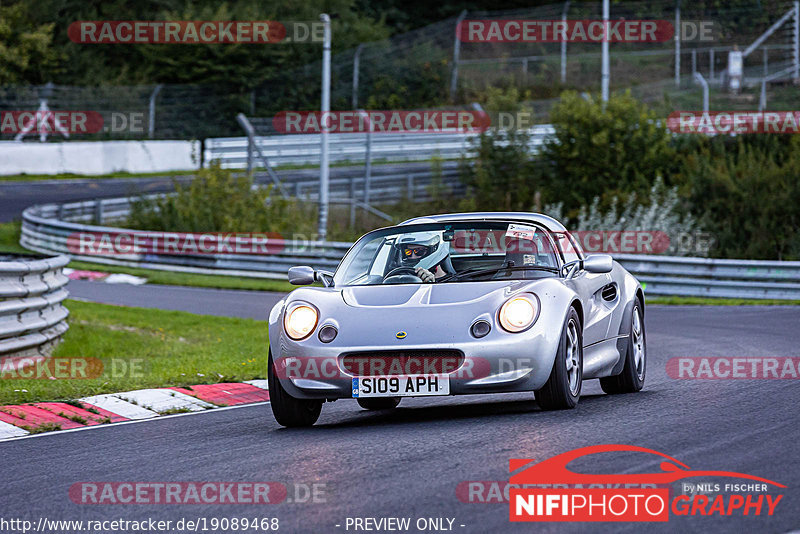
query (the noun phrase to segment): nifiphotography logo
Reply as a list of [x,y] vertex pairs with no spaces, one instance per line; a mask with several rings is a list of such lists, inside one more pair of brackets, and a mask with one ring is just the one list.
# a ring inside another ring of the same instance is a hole
[[[773,515],[784,494],[767,494],[769,487],[786,488],[780,483],[756,476],[731,471],[694,470],[678,460],[658,451],[642,447],[619,444],[606,444],[576,449],[537,463],[528,459],[510,459],[510,521],[517,522],[566,522],[668,522],[671,513],[678,516],[752,516]],[[572,472],[567,465],[577,459],[591,455],[610,452],[630,452],[645,453],[661,457],[660,472],[637,474],[588,474]],[[703,485],[684,484],[691,494],[670,495],[669,485],[681,480],[695,477],[704,477]],[[720,484],[706,481],[718,477],[747,480]],[[714,496],[694,491],[695,487],[702,487],[718,493]]]

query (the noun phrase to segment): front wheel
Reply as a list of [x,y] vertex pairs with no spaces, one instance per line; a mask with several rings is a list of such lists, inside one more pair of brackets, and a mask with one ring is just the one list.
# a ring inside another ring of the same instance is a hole
[[580,395],[582,384],[583,361],[582,330],[578,314],[574,308],[570,308],[562,332],[555,360],[549,378],[543,387],[535,392],[535,398],[542,409],[547,410],[572,409],[577,405]]
[[277,422],[284,427],[303,427],[312,426],[318,419],[321,412],[322,400],[297,399],[291,396],[281,385],[276,375],[273,359],[270,351],[268,362],[268,383],[271,409]]
[[625,363],[622,371],[619,375],[601,378],[600,383],[602,390],[608,394],[614,394],[638,392],[642,389],[645,380],[646,368],[646,339],[642,309],[638,297],[635,301],[631,316],[631,323],[628,347],[625,356]]
[[367,410],[387,410],[396,408],[402,399],[398,397],[384,397],[382,398],[361,398],[357,399],[358,404],[363,408]]

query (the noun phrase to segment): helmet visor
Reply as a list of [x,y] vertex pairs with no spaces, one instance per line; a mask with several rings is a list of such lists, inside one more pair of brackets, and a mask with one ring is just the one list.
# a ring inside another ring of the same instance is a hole
[[401,254],[403,260],[419,260],[429,255],[432,251],[433,247],[417,244],[402,244],[400,247]]

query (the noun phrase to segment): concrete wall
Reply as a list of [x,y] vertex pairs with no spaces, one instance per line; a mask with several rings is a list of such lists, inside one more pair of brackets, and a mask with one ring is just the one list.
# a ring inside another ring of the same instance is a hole
[[0,175],[27,174],[51,174],[70,173],[88,175],[98,175],[117,172],[147,173],[196,169],[199,167],[200,141],[114,141],[49,143],[0,141]]

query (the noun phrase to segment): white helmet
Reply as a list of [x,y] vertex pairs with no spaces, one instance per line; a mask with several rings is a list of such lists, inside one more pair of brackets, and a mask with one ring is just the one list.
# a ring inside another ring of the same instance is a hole
[[[404,234],[398,237],[394,246],[399,250],[402,266],[419,267],[430,270],[448,256],[450,247],[448,242],[443,241],[441,232],[429,231],[427,232],[417,232]],[[411,250],[415,248],[423,248],[423,253],[421,257],[412,257]]]

